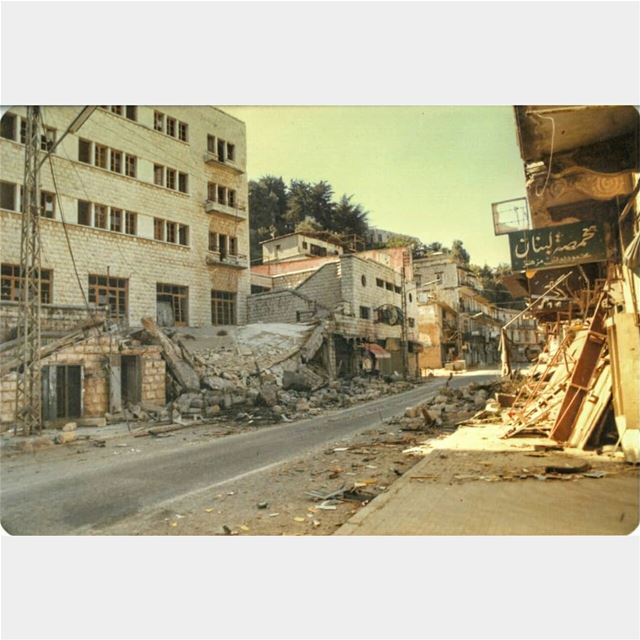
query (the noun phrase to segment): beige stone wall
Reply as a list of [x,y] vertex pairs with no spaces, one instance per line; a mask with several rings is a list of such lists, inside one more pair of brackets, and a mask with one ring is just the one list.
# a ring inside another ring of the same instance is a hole
[[[212,107],[142,107],[138,108],[138,122],[133,122],[102,109],[96,110],[76,135],[68,134],[52,160],[63,207],[56,204],[55,220],[42,219],[42,267],[53,269],[53,304],[82,304],[84,300],[73,270],[61,220],[64,214],[82,285],[86,288],[89,273],[129,278],[129,324],[139,325],[142,315],[156,316],[156,282],[189,286],[189,324],[210,325],[210,289],[238,291],[238,321],[246,321],[245,303],[250,287],[248,270],[219,265],[206,266],[209,230],[238,236],[238,253],[246,256],[248,267],[249,241],[247,212],[246,139],[244,124]],[[138,216],[138,237],[77,225],[77,203],[79,199],[136,212]],[[77,161],[79,137],[137,156],[137,178],[132,178]],[[0,180],[20,184],[23,180],[24,145],[0,137]],[[20,214],[0,210],[0,246],[3,262],[19,263]],[[239,208],[237,216],[205,212],[208,181],[236,189]],[[207,134],[213,134],[235,144],[236,170],[214,163],[206,163]],[[189,243],[187,247],[153,239],[153,217],[189,225]],[[152,184],[154,162],[188,174],[188,194]],[[189,143],[153,130],[154,108],[189,124]],[[76,107],[44,107],[44,123],[55,128],[59,137],[78,112]],[[42,189],[55,191],[48,162],[42,173]],[[12,107],[11,112],[22,116],[24,110]]]
[[[42,360],[42,366],[53,365],[81,365],[83,369],[83,387],[82,391],[83,409],[83,417],[94,417],[104,415],[109,409],[109,374],[107,366],[109,355],[134,356],[141,356],[142,374],[142,400],[158,404],[165,404],[165,363],[161,355],[161,349],[157,346],[134,347],[121,349],[118,340],[111,336],[91,337],[73,346],[61,350]],[[2,378],[0,382],[1,397],[0,402],[0,423],[11,423],[15,418],[16,373],[10,373]]]
[[[72,330],[85,322],[91,317],[103,320],[106,316],[105,310],[91,305],[89,311],[85,305],[60,305],[42,304],[41,309],[41,326],[42,332],[67,332]],[[19,305],[15,302],[1,301],[0,306],[0,342],[15,338],[15,333],[18,322]]]

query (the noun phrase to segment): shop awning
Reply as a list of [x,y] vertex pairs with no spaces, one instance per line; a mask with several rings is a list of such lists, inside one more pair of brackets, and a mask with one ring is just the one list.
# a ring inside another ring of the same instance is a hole
[[363,349],[369,352],[379,359],[387,358],[391,358],[391,354],[378,344],[372,343],[364,343],[362,346]]

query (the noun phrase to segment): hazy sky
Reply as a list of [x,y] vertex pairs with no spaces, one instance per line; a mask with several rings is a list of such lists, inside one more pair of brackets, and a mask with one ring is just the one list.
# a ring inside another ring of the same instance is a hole
[[247,128],[248,171],[250,180],[268,174],[311,181],[326,180],[334,187],[337,197],[349,193],[369,211],[371,225],[419,237],[425,242],[439,241],[448,245],[455,238],[463,240],[474,263],[495,265],[509,260],[507,236],[494,236],[490,208],[491,202],[525,196],[523,168],[519,155],[512,107],[224,107],[227,112],[245,121]]

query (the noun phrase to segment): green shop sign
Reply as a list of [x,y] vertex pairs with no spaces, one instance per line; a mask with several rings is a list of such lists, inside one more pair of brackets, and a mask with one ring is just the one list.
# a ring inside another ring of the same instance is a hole
[[551,227],[509,233],[512,270],[517,271],[558,267],[606,260],[607,256],[604,227],[602,221],[574,223]]

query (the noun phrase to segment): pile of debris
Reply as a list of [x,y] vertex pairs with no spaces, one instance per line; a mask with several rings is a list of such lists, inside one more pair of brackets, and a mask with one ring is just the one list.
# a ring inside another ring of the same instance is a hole
[[566,331],[560,340],[549,340],[543,353],[513,400],[513,405],[507,413],[510,425],[504,437],[510,437],[523,433],[538,433],[571,447],[583,449],[600,445],[610,436],[614,437],[615,425],[613,417],[611,367],[606,337],[604,296],[601,297],[589,321],[577,323]]
[[390,419],[386,424],[398,424],[402,431],[430,431],[434,429],[454,429],[461,423],[469,424],[469,420],[478,420],[488,413],[497,412],[496,407],[497,403],[490,396],[504,390],[506,386],[511,385],[510,381],[498,381],[484,384],[471,383],[465,387],[457,389],[452,389],[447,386],[443,387],[435,397],[406,409],[403,416]]
[[375,377],[355,377],[349,380],[330,380],[319,356],[324,336],[323,324],[257,324],[225,328],[211,327],[162,330],[151,318],[143,318],[143,330],[136,336],[144,342],[151,342],[162,346],[168,374],[167,386],[170,402],[164,407],[150,407],[144,404],[128,408],[127,418],[179,424],[183,421],[211,420],[222,413],[234,412],[236,421],[253,424],[298,419],[317,415],[329,407],[339,408],[405,390],[413,386],[396,375],[383,380]]

